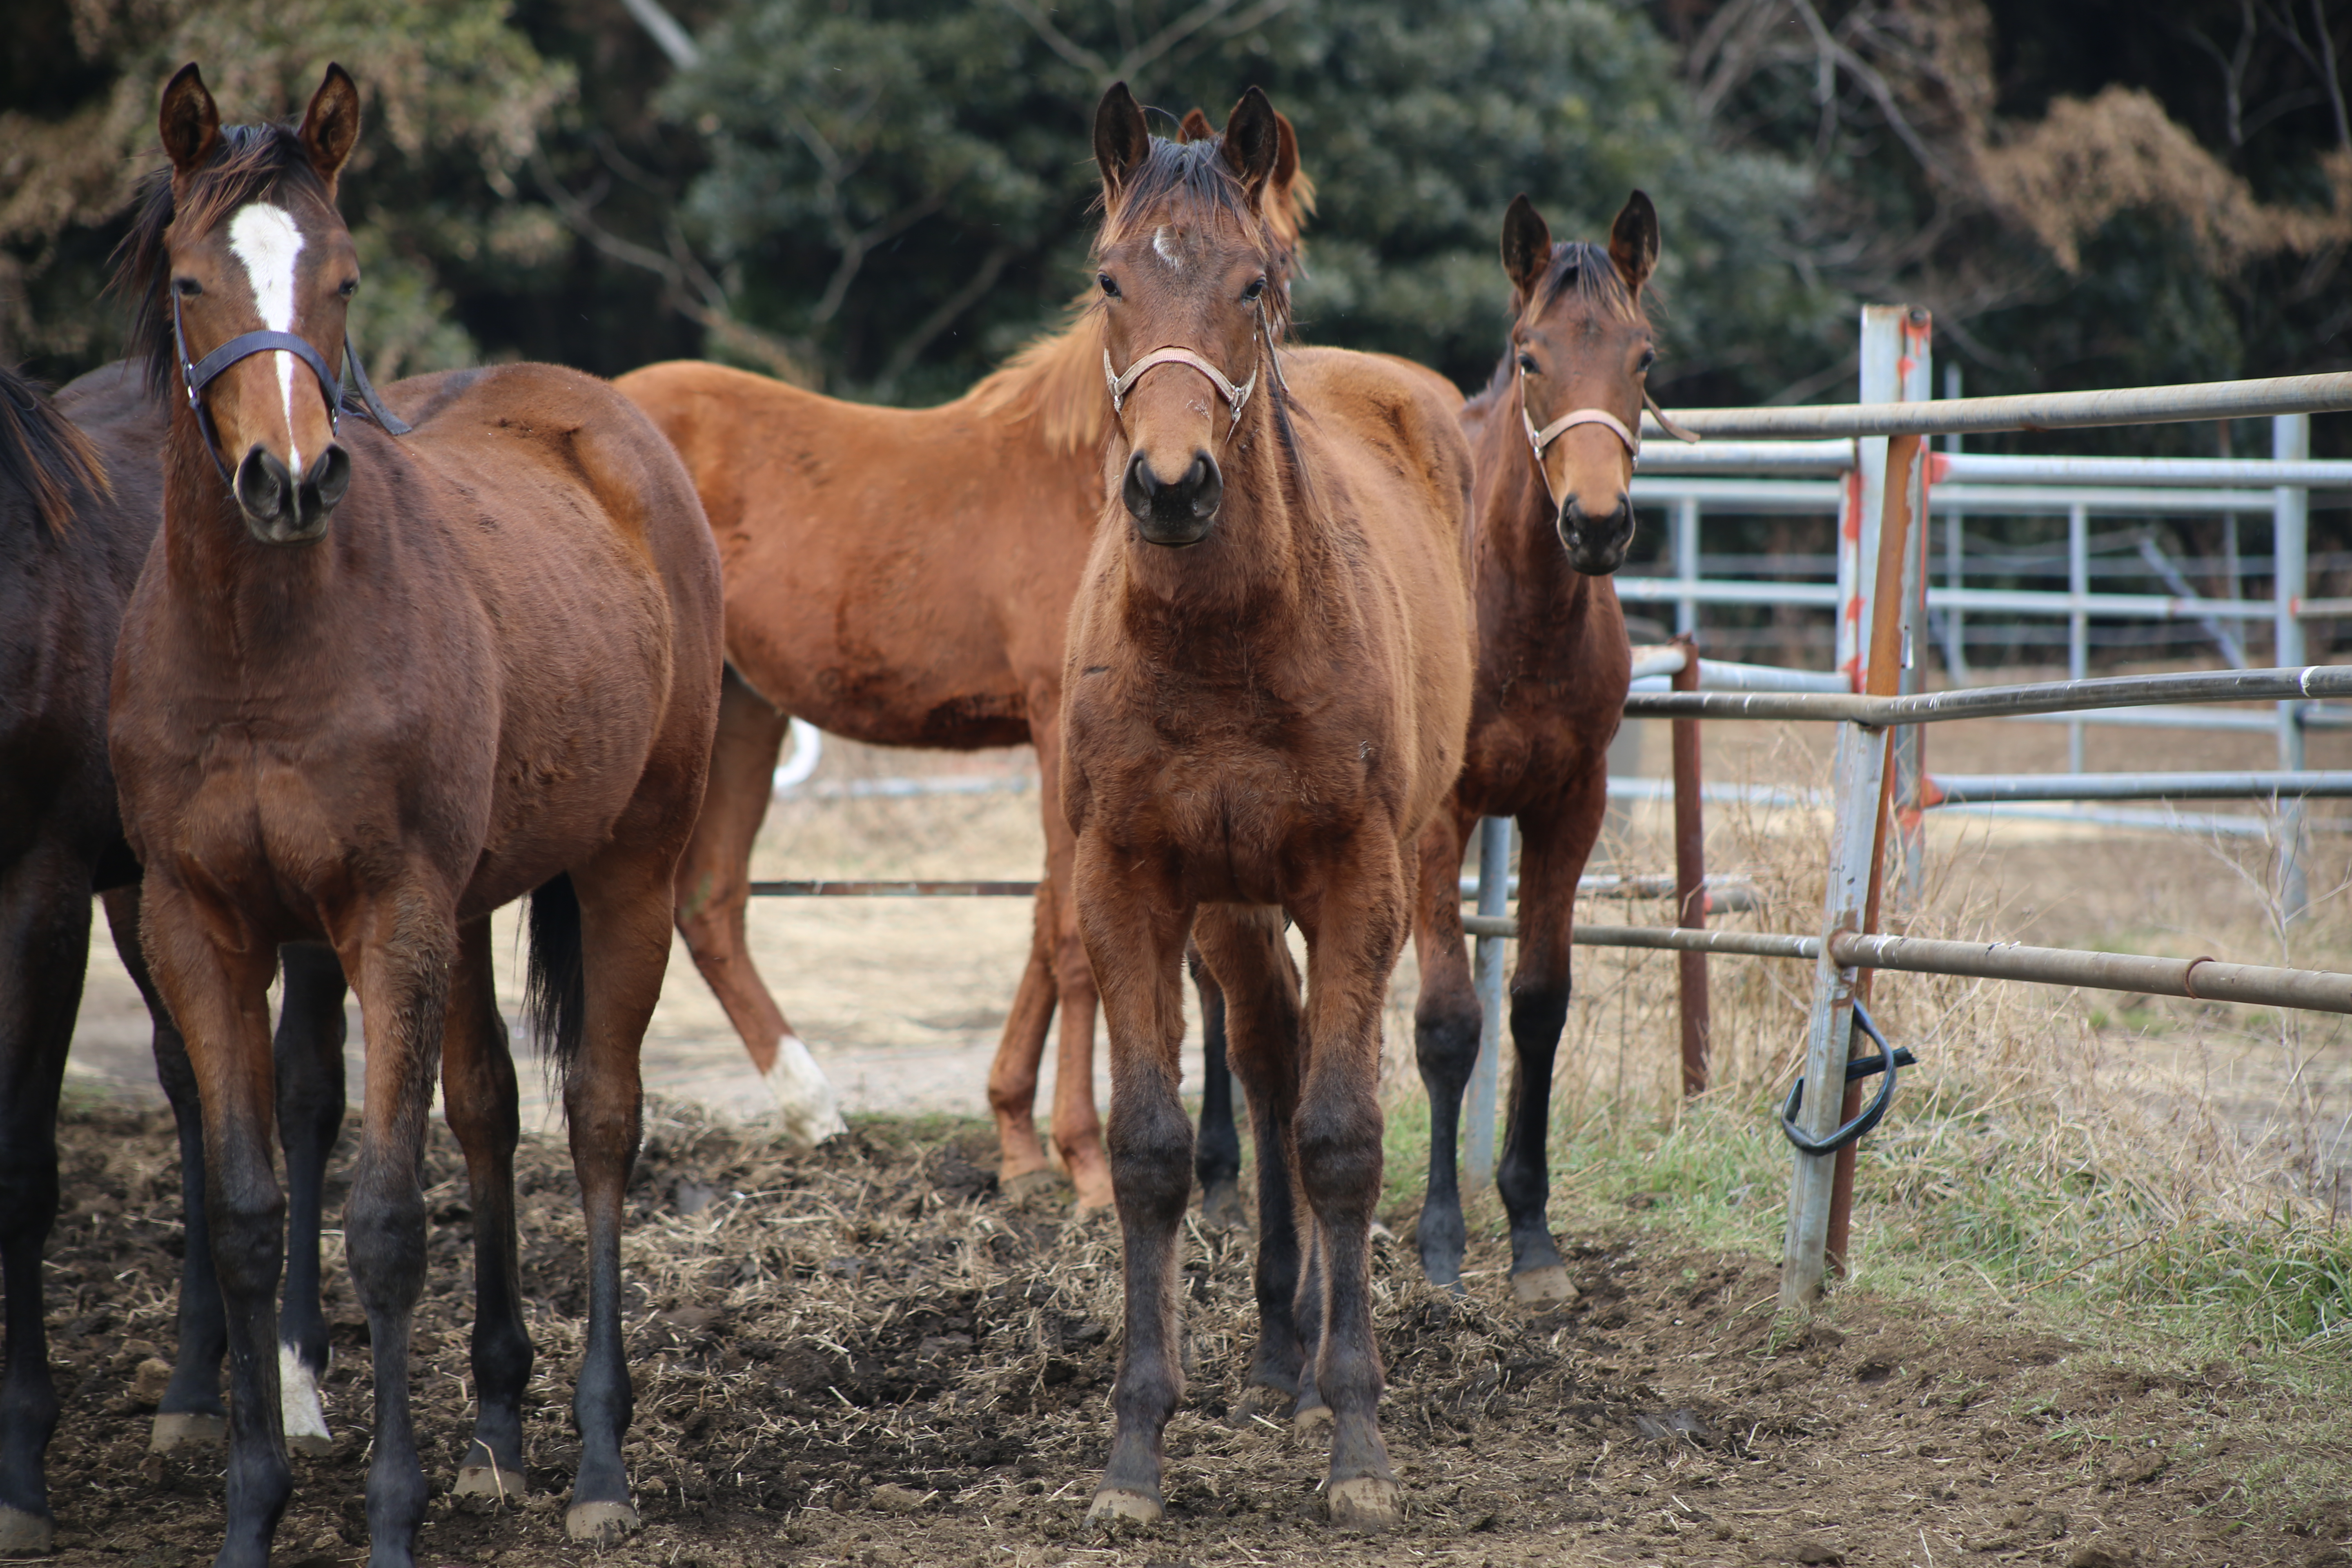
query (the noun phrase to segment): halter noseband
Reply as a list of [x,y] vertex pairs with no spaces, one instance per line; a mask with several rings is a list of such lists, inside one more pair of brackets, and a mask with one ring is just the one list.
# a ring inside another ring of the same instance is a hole
[[[1194,369],[1208,378],[1229,405],[1228,437],[1236,426],[1257,381],[1260,367],[1255,363],[1248,380],[1236,384],[1213,364],[1192,350],[1178,346],[1165,346],[1152,350],[1132,362],[1123,374],[1115,370],[1108,346],[1103,350],[1103,369],[1116,416],[1123,413],[1124,399],[1146,372],[1161,364],[1177,363]],[[1253,331],[1253,348],[1260,347],[1265,341],[1264,303],[1262,294],[1256,304],[1257,325]]]
[[[291,353],[312,371],[326,396],[331,434],[339,434],[339,416],[346,398],[340,378],[331,371],[320,352],[301,336],[284,331],[258,330],[237,334],[208,353],[202,360],[191,363],[185,342],[179,297],[173,294],[174,341],[189,405],[194,414],[208,453],[225,482],[234,487],[233,477],[220,452],[216,433],[202,397],[203,391],[232,365],[256,354],[276,352]],[[395,437],[411,432],[412,427],[391,413],[381,401],[346,335],[342,353],[363,407],[358,409]]]
[[1638,429],[1631,429],[1614,415],[1597,407],[1578,408],[1558,417],[1538,430],[1527,410],[1524,392],[1525,370],[1518,371],[1519,394],[1518,403],[1524,429],[1539,469],[1547,448],[1569,429],[1584,425],[1596,425],[1606,428],[1619,439],[1637,467],[1641,446]]

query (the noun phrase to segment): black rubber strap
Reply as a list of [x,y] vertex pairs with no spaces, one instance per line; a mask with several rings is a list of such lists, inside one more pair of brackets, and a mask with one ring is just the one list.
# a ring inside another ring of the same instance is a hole
[[366,415],[392,436],[398,437],[411,433],[413,427],[390,412],[380,399],[350,341],[347,336],[344,342],[344,359]]
[[1818,1155],[1832,1153],[1858,1141],[1876,1127],[1891,1105],[1900,1068],[1916,1065],[1917,1059],[1907,1048],[1891,1049],[1857,996],[1852,1003],[1853,1025],[1880,1047],[1875,1057],[1849,1059],[1843,1079],[1849,1084],[1883,1073],[1885,1079],[1870,1105],[1850,1121],[1817,1142],[1799,1130],[1795,1119],[1802,1105],[1804,1080],[1801,1077],[1794,1084],[1781,1113],[1781,1127],[1790,1142],[1804,1153]]

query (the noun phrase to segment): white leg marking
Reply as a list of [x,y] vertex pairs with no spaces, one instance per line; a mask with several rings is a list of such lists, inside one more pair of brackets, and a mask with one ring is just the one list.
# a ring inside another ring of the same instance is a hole
[[[230,223],[230,248],[244,267],[263,323],[268,330],[290,332],[293,329],[297,259],[304,242],[294,218],[283,209],[265,203],[253,203],[239,210]],[[298,483],[304,470],[292,432],[291,396],[298,363],[293,354],[278,350],[271,354],[279,380],[288,428],[289,467]]]
[[326,1420],[320,1389],[294,1345],[281,1342],[279,1363],[284,1434],[290,1445],[304,1437],[313,1439],[321,1446],[332,1442]]
[[777,1102],[785,1136],[804,1146],[813,1146],[848,1130],[838,1108],[837,1095],[832,1084],[799,1037],[787,1032],[779,1042],[777,1060],[761,1077]]

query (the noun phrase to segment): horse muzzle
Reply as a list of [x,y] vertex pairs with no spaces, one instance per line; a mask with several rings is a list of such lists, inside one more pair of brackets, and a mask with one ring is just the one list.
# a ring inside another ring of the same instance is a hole
[[1573,569],[1581,574],[1597,576],[1613,574],[1624,562],[1634,531],[1634,519],[1629,498],[1621,493],[1613,510],[1598,516],[1586,512],[1576,497],[1570,497],[1559,509],[1556,526]]
[[288,545],[314,542],[324,536],[331,512],[348,489],[351,475],[350,457],[340,445],[331,443],[299,481],[285,462],[257,443],[249,448],[234,475],[233,489],[250,532],[261,544]]
[[1213,528],[1222,501],[1223,478],[1214,458],[1204,451],[1197,452],[1182,476],[1172,483],[1160,481],[1147,455],[1139,451],[1130,458],[1122,486],[1122,500],[1145,541],[1167,547],[1182,547],[1201,542]]

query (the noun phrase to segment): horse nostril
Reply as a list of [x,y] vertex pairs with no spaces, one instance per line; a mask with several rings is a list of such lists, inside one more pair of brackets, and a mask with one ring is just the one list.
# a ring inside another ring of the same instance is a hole
[[331,444],[311,468],[306,481],[314,493],[321,511],[332,510],[348,490],[352,470],[348,453],[338,444]]
[[1220,469],[1212,457],[1204,452],[1197,455],[1183,481],[1190,497],[1190,511],[1195,519],[1205,520],[1214,515],[1222,502],[1222,478]]
[[1139,520],[1148,518],[1153,510],[1155,499],[1162,488],[1152,474],[1148,460],[1140,451],[1131,457],[1127,468],[1122,488],[1122,500],[1131,514]]
[[292,477],[285,464],[257,443],[251,447],[236,469],[234,484],[235,498],[249,518],[273,521],[286,510],[292,489]]

